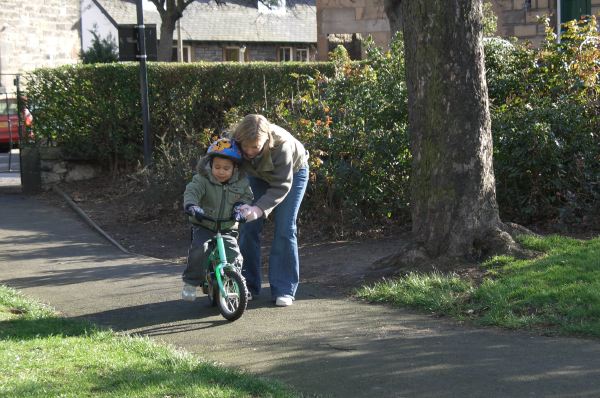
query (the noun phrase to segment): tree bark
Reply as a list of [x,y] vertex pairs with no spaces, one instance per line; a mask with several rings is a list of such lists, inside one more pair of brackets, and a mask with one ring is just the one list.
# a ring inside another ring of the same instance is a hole
[[193,0],[151,0],[156,7],[161,19],[161,25],[158,49],[157,50],[157,55],[158,61],[168,62],[172,61],[172,56],[173,38],[176,22],[183,16],[183,12],[185,9]]
[[167,62],[173,61],[173,55],[172,51],[173,45],[173,40],[175,25],[177,20],[171,17],[167,17],[161,21],[160,37],[157,52],[157,57],[158,61]]
[[509,233],[510,229],[500,221],[496,197],[492,157],[492,139],[482,40],[482,0],[386,0],[385,7],[392,29],[402,27],[405,45],[406,78],[408,93],[410,143],[413,159],[411,178],[412,234],[414,240],[428,258],[436,258],[441,256],[474,258],[490,252],[507,251],[516,246]]

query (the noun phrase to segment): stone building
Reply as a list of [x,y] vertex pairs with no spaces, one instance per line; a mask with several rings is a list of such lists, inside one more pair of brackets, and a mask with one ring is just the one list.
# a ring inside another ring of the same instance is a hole
[[384,47],[388,45],[391,37],[389,24],[383,8],[383,0],[317,0],[316,4],[317,10],[317,52],[319,60],[327,60],[328,53],[339,44],[343,45],[349,50],[349,54],[352,59],[360,59],[364,55],[360,43],[360,39],[370,35],[377,44]]
[[[197,0],[186,8],[180,21],[180,29],[174,32],[173,55],[176,60],[176,41],[181,31],[183,47],[183,61],[189,62],[200,61],[305,61],[314,60],[316,53],[316,13],[315,0],[279,0],[279,6],[266,7],[260,2],[244,0],[227,0],[220,4],[212,0]],[[129,0],[82,0],[82,24],[84,48],[89,47],[89,31],[95,29],[100,37],[112,36],[116,41],[119,26],[137,24],[135,1]],[[144,8],[144,25],[156,25],[156,31],[160,32],[160,16],[153,5]]]
[[2,0],[0,8],[0,66],[1,82],[10,94],[14,89],[13,82],[15,75],[41,67],[51,67],[78,62],[81,45],[79,23],[80,11],[80,0]]
[[[383,0],[317,0],[317,44],[319,60],[326,60],[328,52],[338,44],[343,44],[348,48],[352,58],[359,58],[362,51],[360,47],[360,37],[371,35],[376,43],[383,46],[388,46],[390,38],[389,25],[383,6]],[[544,37],[544,27],[538,24],[538,16],[548,15],[551,19],[551,24],[556,28],[559,23],[578,18],[582,15],[598,15],[600,11],[600,0],[490,0],[498,20],[498,35],[504,37],[517,37],[518,39],[531,41],[534,45],[539,43]]]

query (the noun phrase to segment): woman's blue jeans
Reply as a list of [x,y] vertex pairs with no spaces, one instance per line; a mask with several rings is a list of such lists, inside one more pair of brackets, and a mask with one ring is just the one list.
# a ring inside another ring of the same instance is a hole
[[[274,233],[269,260],[269,279],[272,299],[282,296],[294,297],[299,283],[299,263],[296,220],[298,213],[308,182],[308,168],[304,168],[293,174],[292,187],[282,202],[278,204],[271,214],[274,222]],[[254,295],[259,295],[261,288],[261,234],[264,223],[264,217],[254,221],[243,224],[240,231],[240,249],[244,259],[243,274],[250,292]],[[248,177],[254,194],[255,200],[261,197],[269,187],[268,183],[260,178]]]

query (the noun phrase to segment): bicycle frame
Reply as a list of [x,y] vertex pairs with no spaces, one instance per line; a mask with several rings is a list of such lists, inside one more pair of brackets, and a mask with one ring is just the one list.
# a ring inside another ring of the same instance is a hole
[[216,243],[216,249],[211,252],[208,258],[209,264],[214,263],[216,264],[214,268],[215,275],[221,296],[226,299],[229,298],[223,287],[222,276],[226,268],[230,268],[233,266],[228,263],[223,238],[221,232],[221,222],[230,221],[230,219],[214,219],[207,216],[203,217],[210,221],[215,222],[217,231],[214,239]]
[[[216,250],[214,250],[209,258],[210,261],[217,260],[219,261],[215,261],[217,264],[214,270],[216,279],[218,284],[220,293],[224,298],[229,298],[223,287],[223,284],[221,276],[225,268],[229,266],[226,256],[225,249],[222,236],[219,230],[214,238],[216,241]],[[217,259],[214,255],[215,251],[219,255]]]

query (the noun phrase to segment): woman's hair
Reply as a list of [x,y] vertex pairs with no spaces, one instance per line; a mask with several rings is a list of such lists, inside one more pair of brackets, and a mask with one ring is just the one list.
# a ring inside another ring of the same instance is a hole
[[264,116],[257,114],[250,114],[245,116],[239,124],[235,128],[233,134],[233,139],[239,143],[246,142],[254,142],[263,137],[269,137],[271,129],[269,121]]

